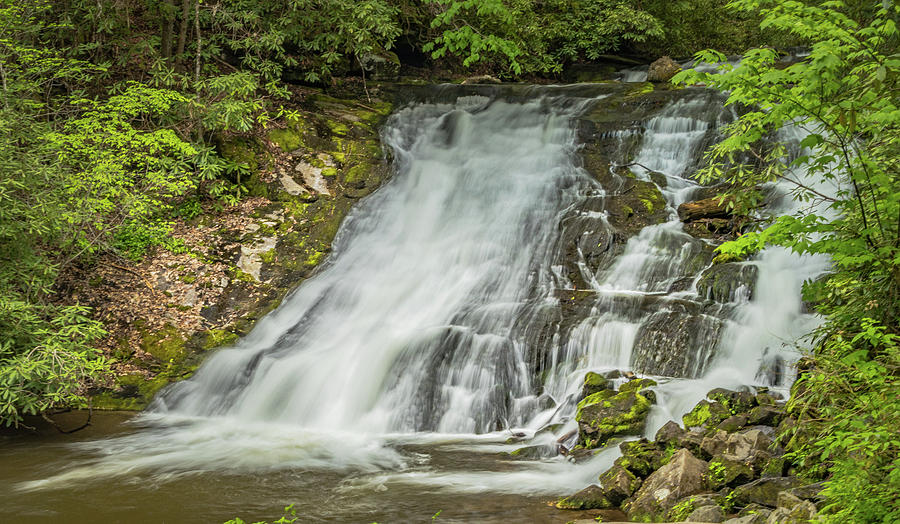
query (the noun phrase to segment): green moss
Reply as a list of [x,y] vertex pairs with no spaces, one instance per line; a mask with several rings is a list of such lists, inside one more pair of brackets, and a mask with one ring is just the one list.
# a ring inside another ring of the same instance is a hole
[[197,280],[195,275],[182,275],[178,277],[179,281],[189,284],[193,283]]
[[321,174],[324,177],[334,177],[337,175],[338,171],[336,168],[332,167],[325,167],[327,168],[322,169]]
[[650,387],[656,386],[657,382],[651,379],[643,378],[645,379],[639,379],[631,380],[625,383],[620,386],[619,392],[628,392],[632,391],[637,392],[643,389]]
[[299,148],[303,145],[302,137],[298,131],[290,128],[283,129],[273,129],[269,132],[268,137],[269,140],[277,145],[282,151],[287,152],[293,151]]
[[256,281],[253,276],[235,267],[236,268],[231,268],[231,276],[232,280],[252,283]]
[[327,120],[326,124],[329,128],[333,134],[340,136],[348,136],[351,132],[350,128],[344,123],[332,120]]
[[742,261],[741,257],[730,253],[720,253],[713,258],[713,264],[720,264],[732,262],[738,262]]
[[185,340],[181,335],[177,328],[167,323],[163,328],[155,332],[146,332],[142,334],[140,346],[143,350],[151,355],[159,361],[167,363],[174,362],[180,362],[186,357]]
[[258,169],[257,154],[257,145],[250,139],[239,137],[228,137],[230,138],[218,140],[217,148],[221,156],[233,162],[239,164],[246,164],[252,173]]
[[356,165],[345,171],[344,178],[345,183],[351,184],[366,181],[371,170],[371,166],[363,164]]
[[263,252],[259,254],[260,258],[263,263],[270,264],[274,262],[277,256],[276,250],[274,248],[267,251]]
[[689,413],[683,416],[683,423],[686,428],[701,426],[708,420],[711,418],[711,413],[709,407],[709,403],[701,402]]
[[205,341],[204,341],[201,349],[205,351],[218,347],[234,343],[239,337],[235,333],[221,329],[215,329],[207,332]]
[[308,266],[315,266],[319,264],[326,253],[319,251],[314,251],[307,259],[304,263]]

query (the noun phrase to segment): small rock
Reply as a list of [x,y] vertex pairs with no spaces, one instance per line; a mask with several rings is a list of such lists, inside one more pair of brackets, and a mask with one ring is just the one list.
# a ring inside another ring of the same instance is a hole
[[724,524],[765,524],[769,513],[767,510],[767,512],[748,515],[743,516],[731,519],[724,521]]
[[607,378],[597,373],[592,372],[588,372],[584,378],[581,399],[585,398],[592,394],[608,389],[612,389],[612,384]]
[[642,481],[630,471],[620,465],[615,465],[599,476],[599,480],[604,489],[605,494],[608,500],[617,506],[626,499],[633,495],[640,487]]
[[181,302],[181,305],[185,307],[192,307],[196,305],[198,299],[198,295],[196,289],[192,287],[187,292]]
[[754,425],[758,425],[775,426],[780,422],[783,416],[783,411],[773,406],[775,405],[760,405],[751,410],[747,419],[747,423]]
[[713,435],[703,438],[700,447],[703,456],[708,457],[712,457],[725,451],[728,445],[728,434],[724,431],[718,430]]
[[476,76],[472,76],[465,79],[462,82],[463,85],[474,84],[502,84],[501,80],[489,75],[478,75]]

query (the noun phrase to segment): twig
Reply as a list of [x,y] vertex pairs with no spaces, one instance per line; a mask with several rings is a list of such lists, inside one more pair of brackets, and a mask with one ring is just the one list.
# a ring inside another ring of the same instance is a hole
[[110,262],[104,262],[107,266],[123,271],[128,272],[140,278],[151,291],[151,292],[156,293],[156,289],[152,285],[146,277],[136,271],[126,267],[115,264]]

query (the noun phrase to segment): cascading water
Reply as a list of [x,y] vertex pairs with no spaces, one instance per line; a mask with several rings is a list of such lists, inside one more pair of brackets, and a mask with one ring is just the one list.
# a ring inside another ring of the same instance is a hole
[[[562,423],[554,432],[540,432],[535,442],[551,442],[574,426],[574,404],[586,371],[629,367],[662,378],[648,433],[684,413],[712,387],[779,384],[772,369],[794,358],[783,343],[795,340],[815,325],[815,317],[802,312],[799,284],[827,270],[827,260],[801,258],[770,248],[745,265],[755,267],[760,277],[752,294],[743,289],[715,302],[697,293],[698,275],[709,266],[712,246],[684,232],[674,209],[700,189],[690,178],[702,152],[732,115],[722,108],[720,98],[702,90],[686,90],[635,127],[613,129],[600,139],[620,150],[613,163],[630,163],[633,177],[657,184],[667,207],[661,223],[644,228],[598,266],[579,247],[575,266],[587,288],[577,288],[563,270],[568,230],[589,240],[612,233],[607,204],[617,197],[617,187],[604,187],[579,165],[578,118],[608,92],[601,87],[588,89],[542,88],[510,96],[501,89],[451,88],[440,92],[440,102],[410,104],[391,116],[382,136],[395,155],[395,177],[360,204],[342,226],[326,267],[292,294],[237,345],[214,354],[193,378],[165,390],[142,420],[149,428],[114,440],[81,444],[80,450],[97,455],[74,469],[20,486],[24,490],[65,485],[88,479],[145,472],[160,481],[203,471],[278,469],[368,472],[368,476],[348,481],[345,490],[408,484],[461,492],[565,493],[589,483],[617,457],[615,447],[577,466],[560,459],[521,463],[512,471],[453,471],[430,466],[426,454],[406,452],[404,446],[449,445],[487,453],[511,449],[502,443],[511,428],[532,435],[547,423]],[[772,204],[773,212],[792,212],[789,198]],[[577,311],[566,304],[577,296],[588,297]],[[626,158],[626,141],[637,144],[633,158]],[[667,350],[688,353],[670,359]]]

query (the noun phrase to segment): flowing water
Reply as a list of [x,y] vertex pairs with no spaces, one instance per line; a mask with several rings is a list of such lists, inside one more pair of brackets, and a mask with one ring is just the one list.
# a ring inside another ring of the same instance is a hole
[[[816,317],[803,313],[799,285],[829,269],[827,260],[799,257],[770,248],[750,262],[760,275],[752,294],[745,288],[716,303],[698,295],[695,281],[707,265],[711,246],[684,233],[674,209],[701,189],[689,177],[702,153],[732,116],[717,97],[698,90],[675,99],[637,126],[606,133],[603,141],[638,144],[632,159],[623,152],[613,162],[634,161],[634,177],[660,182],[669,218],[630,237],[619,255],[598,269],[579,263],[591,300],[573,317],[559,298],[574,287],[561,270],[566,227],[609,230],[608,213],[585,204],[615,197],[613,188],[603,187],[580,166],[578,125],[581,114],[610,93],[600,88],[536,88],[515,92],[447,87],[397,111],[385,126],[383,140],[394,152],[395,175],[383,188],[360,203],[341,227],[328,263],[235,346],[215,353],[191,379],[167,389],[138,421],[110,426],[111,438],[75,437],[76,442],[35,444],[9,440],[0,449],[4,469],[0,483],[9,489],[0,519],[27,522],[217,522],[236,515],[271,518],[280,506],[295,502],[303,522],[424,522],[440,509],[442,522],[565,522],[573,517],[546,507],[544,501],[584,487],[617,458],[615,447],[576,465],[560,457],[518,462],[503,454],[518,446],[504,443],[512,433],[525,433],[535,443],[550,443],[574,426],[574,405],[585,371],[621,368],[660,377],[659,402],[646,429],[649,436],[667,420],[677,419],[713,387],[788,386],[793,342],[815,325]],[[670,331],[684,340],[662,352],[689,347],[689,354],[672,359],[660,354],[659,335]],[[772,211],[792,212],[792,201],[778,187],[772,189]]]

